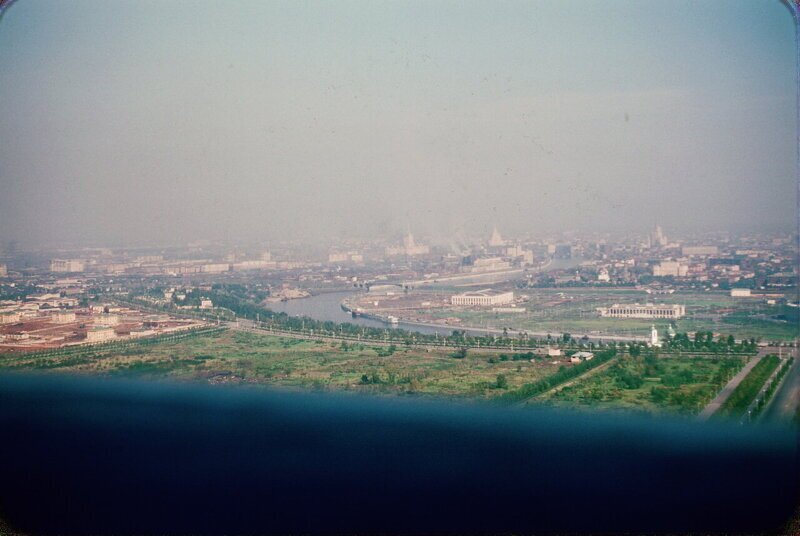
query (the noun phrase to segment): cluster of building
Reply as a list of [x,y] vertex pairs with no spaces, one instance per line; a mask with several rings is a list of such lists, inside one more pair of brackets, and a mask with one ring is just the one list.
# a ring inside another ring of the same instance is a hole
[[59,273],[79,274],[86,273],[119,275],[124,274],[139,274],[154,275],[158,274],[175,275],[208,274],[218,274],[237,271],[289,268],[294,267],[293,263],[284,261],[278,262],[271,260],[270,252],[265,252],[259,258],[251,259],[238,259],[232,258],[220,260],[204,259],[178,260],[165,260],[162,255],[147,255],[128,260],[99,257],[62,259],[51,259],[50,264],[50,272]]
[[0,304],[0,352],[42,350],[74,345],[99,343],[119,339],[144,337],[186,330],[201,326],[201,322],[173,318],[168,315],[153,315],[124,307],[101,305],[79,307],[75,300],[51,295],[33,295],[24,300],[3,300]]

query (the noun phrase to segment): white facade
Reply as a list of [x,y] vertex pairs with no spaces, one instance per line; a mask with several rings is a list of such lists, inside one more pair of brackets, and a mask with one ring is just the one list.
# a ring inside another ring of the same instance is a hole
[[501,305],[513,303],[514,299],[514,291],[500,292],[487,289],[485,290],[468,292],[451,296],[450,301],[452,305],[460,305],[471,306],[475,305],[482,306],[488,306]]
[[667,319],[679,319],[685,315],[685,306],[676,304],[615,304],[607,308],[599,308],[598,311],[602,317],[616,318]]
[[733,288],[735,289],[731,289],[730,294],[731,297],[751,297],[751,289],[747,288]]

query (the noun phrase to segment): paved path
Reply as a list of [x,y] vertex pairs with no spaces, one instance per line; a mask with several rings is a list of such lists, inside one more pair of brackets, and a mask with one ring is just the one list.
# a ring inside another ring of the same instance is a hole
[[718,394],[702,411],[696,418],[701,421],[707,421],[725,402],[736,388],[758,362],[762,359],[763,355],[760,351],[759,354],[751,359],[725,386]]

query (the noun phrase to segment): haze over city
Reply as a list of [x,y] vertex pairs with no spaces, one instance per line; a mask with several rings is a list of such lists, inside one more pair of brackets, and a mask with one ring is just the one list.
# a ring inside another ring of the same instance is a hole
[[0,535],[239,534],[800,534],[800,444],[800,272],[798,268],[800,0],[0,0]]
[[397,237],[408,229],[436,244],[491,231],[493,224],[510,233],[554,232],[567,229],[646,232],[658,221],[675,230],[791,230],[794,210],[794,69],[792,21],[780,2],[744,0],[693,2],[499,2],[490,7],[480,2],[335,3],[238,2],[235,9],[213,2],[46,2],[26,0],[7,12],[0,35],[0,137],[0,239],[34,244],[123,245],[180,243],[199,239],[324,241],[336,237]]

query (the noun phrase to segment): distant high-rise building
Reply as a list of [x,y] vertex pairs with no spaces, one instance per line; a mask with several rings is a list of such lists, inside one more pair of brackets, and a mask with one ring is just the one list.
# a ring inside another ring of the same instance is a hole
[[8,274],[7,267],[5,264],[0,264],[0,277],[7,277]]
[[496,226],[493,229],[493,231],[488,243],[489,247],[499,247],[504,246],[506,242],[503,239],[498,230]]
[[667,239],[662,230],[661,225],[656,225],[654,229],[651,232],[649,238],[649,244],[651,248],[661,247],[665,247],[667,244]]
[[387,247],[384,253],[388,256],[405,255],[409,256],[424,255],[429,254],[429,246],[416,244],[413,235],[409,230],[403,239],[403,245],[399,247]]

